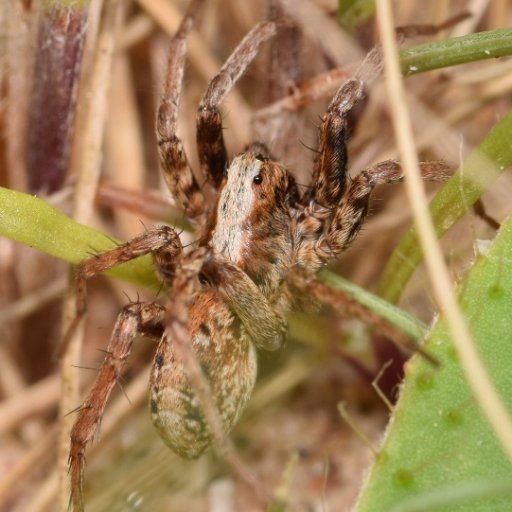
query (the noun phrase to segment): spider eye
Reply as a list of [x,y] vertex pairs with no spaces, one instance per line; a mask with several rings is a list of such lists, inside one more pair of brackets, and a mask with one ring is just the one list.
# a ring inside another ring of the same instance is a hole
[[253,179],[253,183],[258,185],[262,183],[263,179],[264,178],[260,175],[262,174],[257,174]]
[[259,161],[263,162],[264,161],[268,159],[263,155],[261,153],[257,153],[259,154],[256,154],[254,158]]
[[198,275],[198,277],[199,281],[202,286],[210,286],[210,282],[207,276],[202,272],[201,271]]

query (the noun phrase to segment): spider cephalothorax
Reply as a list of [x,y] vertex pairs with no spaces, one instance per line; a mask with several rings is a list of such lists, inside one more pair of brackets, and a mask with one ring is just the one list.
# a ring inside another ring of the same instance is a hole
[[[197,140],[201,169],[216,196],[210,205],[190,168],[181,141],[176,134],[177,115],[185,57],[185,38],[191,26],[197,6],[195,1],[171,43],[167,78],[157,120],[157,132],[162,167],[166,181],[175,199],[196,229],[197,243],[185,250],[176,231],[166,226],[153,229],[117,248],[84,261],[78,268],[78,317],[85,312],[85,280],[123,261],[149,253],[153,255],[157,272],[168,289],[170,298],[166,307],[153,303],[132,302],[120,313],[100,372],[79,413],[71,434],[70,459],[74,505],[82,508],[81,487],[85,448],[93,436],[112,388],[119,377],[136,335],[140,333],[160,339],[151,375],[150,408],[152,419],[162,438],[177,454],[194,459],[212,444],[219,445],[240,416],[251,394],[257,372],[255,348],[274,350],[282,346],[286,335],[286,316],[293,305],[296,290],[304,276],[311,279],[318,269],[345,249],[357,234],[367,212],[370,193],[377,184],[397,182],[403,177],[401,167],[396,161],[387,161],[364,170],[351,180],[348,174],[345,141],[348,113],[363,95],[363,82],[357,77],[347,81],[339,88],[322,120],[319,132],[319,147],[311,186],[301,194],[290,171],[272,159],[264,145],[254,144],[229,162],[223,139],[219,104],[256,54],[261,44],[275,34],[280,24],[277,20],[263,21],[246,36],[209,86],[199,107],[197,118]],[[421,166],[425,178],[446,178],[445,164],[432,163]]]

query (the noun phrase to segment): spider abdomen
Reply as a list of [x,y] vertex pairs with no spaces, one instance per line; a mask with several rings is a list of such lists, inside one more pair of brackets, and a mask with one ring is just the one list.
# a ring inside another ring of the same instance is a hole
[[[214,290],[203,290],[196,295],[189,312],[189,332],[195,355],[205,378],[210,385],[211,393],[224,433],[229,432],[240,416],[248,401],[255,383],[257,371],[256,353],[252,342],[238,319]],[[173,347],[173,340],[164,335],[159,345],[152,371],[150,389],[150,409],[153,422],[164,442],[177,454],[188,459],[198,458],[213,442],[213,436],[201,408],[192,383],[183,364],[177,360]]]

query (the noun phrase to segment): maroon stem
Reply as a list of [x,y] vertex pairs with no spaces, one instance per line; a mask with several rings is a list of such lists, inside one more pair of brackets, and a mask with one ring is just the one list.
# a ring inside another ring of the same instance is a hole
[[30,192],[46,191],[51,192],[58,190],[63,185],[69,165],[69,159],[80,70],[87,23],[87,11],[86,7],[62,6],[53,3],[42,13],[36,52],[35,70],[29,117],[27,158],[28,184]]

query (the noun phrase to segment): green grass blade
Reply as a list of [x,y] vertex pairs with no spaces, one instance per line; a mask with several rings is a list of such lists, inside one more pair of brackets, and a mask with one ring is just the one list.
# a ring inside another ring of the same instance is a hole
[[359,303],[365,306],[372,311],[405,334],[417,341],[422,340],[426,334],[427,330],[427,326],[403,310],[375,295],[334,273],[324,270],[318,274],[318,279],[333,288],[338,289],[347,293]]
[[499,57],[512,54],[512,29],[506,28],[486,31],[415,46],[400,51],[400,58],[402,73],[407,76],[432,70],[486,59]]
[[[441,236],[462,217],[496,178],[508,167],[512,165],[512,145],[509,140],[512,132],[512,111],[496,124],[489,134],[469,156],[462,166],[450,180],[437,194],[431,203],[430,210],[438,236]],[[413,226],[402,238],[395,248],[384,269],[378,286],[379,294],[386,300],[393,303],[397,301],[408,280],[423,257],[417,237],[416,230]]]

